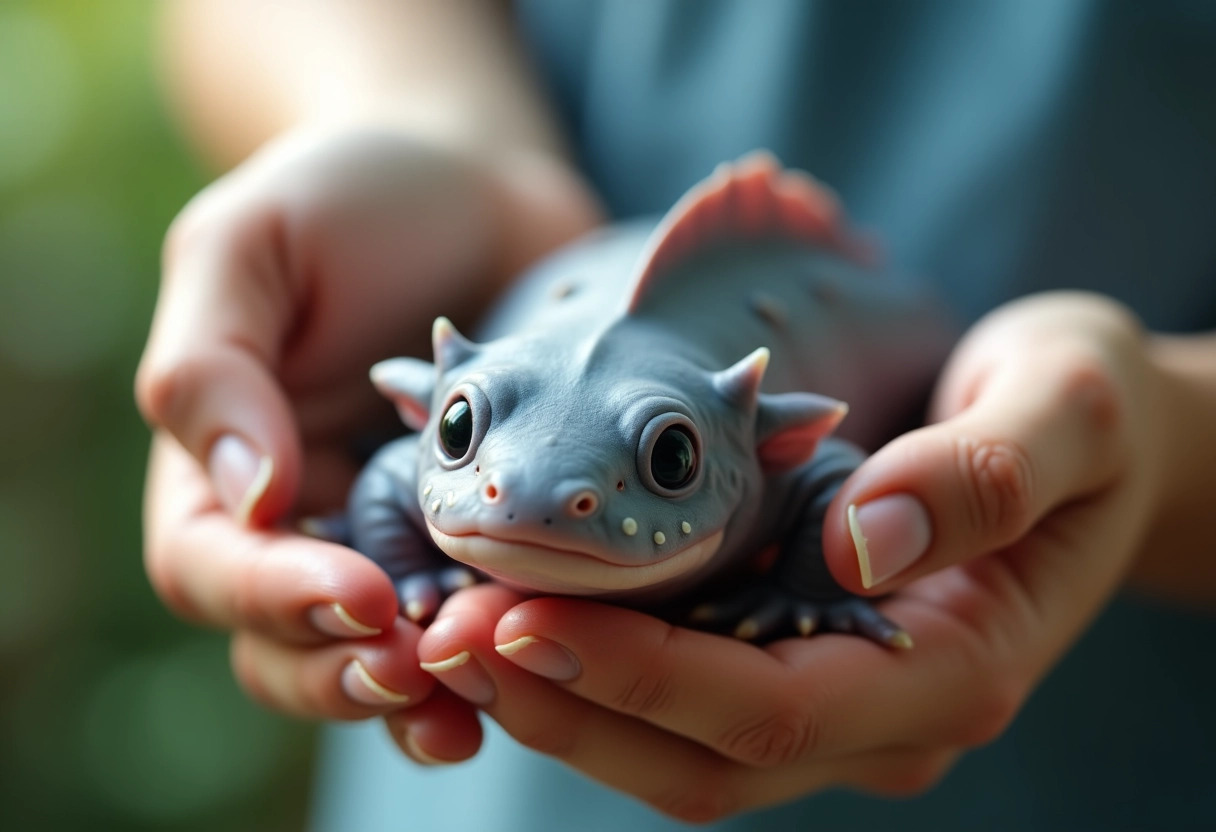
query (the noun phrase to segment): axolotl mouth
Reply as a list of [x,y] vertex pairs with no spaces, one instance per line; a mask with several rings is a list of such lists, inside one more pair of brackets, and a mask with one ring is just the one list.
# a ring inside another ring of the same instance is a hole
[[428,520],[427,527],[436,545],[450,557],[484,572],[505,585],[534,592],[588,596],[606,595],[657,586],[699,570],[715,555],[723,542],[724,532],[720,530],[712,535],[672,553],[660,560],[634,565],[613,563],[591,552],[553,548],[533,542],[507,540],[476,533],[453,535],[438,531]]

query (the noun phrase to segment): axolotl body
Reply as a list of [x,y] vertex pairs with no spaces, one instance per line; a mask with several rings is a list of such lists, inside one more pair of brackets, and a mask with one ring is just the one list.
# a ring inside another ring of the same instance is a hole
[[865,457],[856,445],[830,436],[852,403],[851,437],[870,446],[902,426],[923,398],[955,333],[940,308],[915,286],[874,272],[872,247],[847,229],[833,196],[805,173],[783,170],[769,154],[757,153],[716,170],[661,219],[608,226],[545,260],[513,288],[472,343],[441,317],[433,330],[434,364],[413,358],[392,359],[373,367],[372,379],[415,433],[386,445],[368,464],[351,494],[348,516],[352,544],[394,578],[405,614],[425,621],[448,593],[482,576],[534,593],[589,597],[649,609],[694,625],[759,640],[820,629],[857,632],[891,646],[910,646],[909,635],[835,582],[823,561],[822,518],[840,485]]

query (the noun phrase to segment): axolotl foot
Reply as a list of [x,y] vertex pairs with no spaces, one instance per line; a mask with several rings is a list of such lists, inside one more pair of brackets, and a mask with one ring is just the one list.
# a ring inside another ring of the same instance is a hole
[[876,610],[870,600],[853,595],[828,601],[806,599],[770,582],[750,586],[715,601],[698,605],[688,614],[687,623],[694,628],[729,633],[740,639],[755,642],[767,642],[786,636],[809,636],[817,632],[855,633],[887,647],[909,650],[914,644],[908,633]]
[[433,618],[441,604],[458,590],[469,587],[485,579],[479,574],[461,564],[417,570],[402,578],[398,578],[393,581],[398,598],[401,614],[415,623],[427,623]]

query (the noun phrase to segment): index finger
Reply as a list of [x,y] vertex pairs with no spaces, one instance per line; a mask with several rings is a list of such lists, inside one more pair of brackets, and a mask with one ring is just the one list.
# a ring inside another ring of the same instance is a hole
[[[165,253],[165,273],[149,340],[136,379],[136,395],[146,421],[169,432],[202,464],[210,469],[218,495],[238,519],[264,526],[284,512],[293,500],[299,477],[301,451],[296,425],[288,400],[274,374],[284,335],[299,304],[299,288],[291,279],[275,246],[275,213],[265,210],[234,210],[221,187],[211,189],[187,208],[171,230]],[[213,220],[220,208],[233,213],[222,222]]]

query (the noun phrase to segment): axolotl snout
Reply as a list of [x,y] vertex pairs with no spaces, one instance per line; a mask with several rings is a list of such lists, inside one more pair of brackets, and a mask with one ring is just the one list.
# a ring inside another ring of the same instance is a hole
[[626,224],[595,234],[547,260],[526,277],[487,322],[483,340],[470,342],[442,317],[433,328],[434,363],[403,357],[375,366],[372,379],[416,433],[385,446],[370,462],[352,492],[348,515],[353,543],[395,579],[405,614],[424,621],[446,594],[482,576],[531,592],[592,597],[680,615],[682,620],[760,640],[820,628],[858,632],[895,647],[911,643],[905,632],[834,582],[823,561],[820,527],[831,497],[864,456],[853,444],[829,437],[848,410],[841,400],[882,403],[860,425],[864,440],[893,429],[925,390],[950,340],[940,309],[914,291],[868,273],[864,248],[845,231],[830,196],[804,174],[782,171],[768,155],[754,155],[722,169],[692,191],[658,224]]

